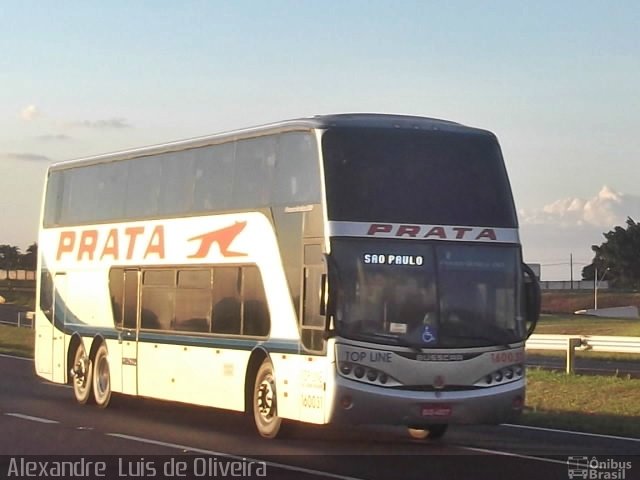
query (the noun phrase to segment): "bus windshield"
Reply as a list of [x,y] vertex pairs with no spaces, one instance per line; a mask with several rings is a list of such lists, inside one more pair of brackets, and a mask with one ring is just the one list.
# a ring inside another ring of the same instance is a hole
[[409,346],[419,348],[456,348],[504,345],[524,339],[524,326],[519,307],[519,251],[517,246],[473,245],[397,240],[333,239],[332,244],[331,275],[332,281],[331,294],[334,295],[337,333],[347,338],[384,344]]
[[327,129],[322,140],[327,199],[328,219],[334,221],[405,223],[501,227],[512,228],[518,227],[508,179],[497,140],[488,132],[466,133],[423,130],[360,128]]

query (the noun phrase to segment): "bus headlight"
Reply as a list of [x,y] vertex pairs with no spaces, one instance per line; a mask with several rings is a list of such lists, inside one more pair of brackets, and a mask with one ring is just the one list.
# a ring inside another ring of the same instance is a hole
[[381,386],[385,386],[389,387],[402,385],[401,383],[380,370],[368,366],[347,362],[339,362],[338,367],[338,371],[340,375],[349,379]]
[[475,383],[474,385],[480,387],[486,387],[490,385],[496,385],[520,379],[524,374],[524,368],[522,364],[512,365],[513,366],[504,367],[487,374]]

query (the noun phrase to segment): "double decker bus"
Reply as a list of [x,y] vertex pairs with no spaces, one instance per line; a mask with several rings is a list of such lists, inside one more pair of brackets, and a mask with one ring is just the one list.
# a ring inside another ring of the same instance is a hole
[[72,384],[76,401],[107,407],[113,392],[248,412],[262,437],[276,438],[284,420],[323,424],[386,424],[406,426],[414,436],[440,437],[449,424],[499,423],[521,412],[525,393],[524,344],[539,316],[539,290],[533,273],[523,264],[515,207],[499,145],[493,133],[451,122],[420,117],[372,114],[340,114],[285,121],[264,126],[54,164],[47,173],[39,236],[35,366],[37,374],[52,382]]

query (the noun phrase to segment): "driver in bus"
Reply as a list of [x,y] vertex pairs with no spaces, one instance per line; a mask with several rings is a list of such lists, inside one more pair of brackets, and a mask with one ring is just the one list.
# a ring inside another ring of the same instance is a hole
[[436,309],[435,295],[433,291],[433,283],[426,287],[420,287],[415,278],[409,278],[404,285],[400,286],[396,289],[396,298],[397,314],[395,321],[402,324],[406,324],[408,333],[418,330],[422,330],[425,325],[429,325],[434,326]]

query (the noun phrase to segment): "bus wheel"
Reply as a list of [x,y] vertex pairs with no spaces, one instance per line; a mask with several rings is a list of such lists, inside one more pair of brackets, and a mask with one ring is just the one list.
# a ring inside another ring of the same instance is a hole
[[253,395],[253,407],[254,419],[258,432],[262,437],[269,438],[275,438],[278,434],[280,430],[282,419],[277,416],[276,388],[275,377],[273,371],[273,366],[269,360],[265,359],[259,369],[256,376]]
[[77,348],[74,355],[73,365],[70,372],[72,377],[73,390],[77,402],[83,405],[89,403],[93,400],[92,383],[92,363],[82,343],[80,343]]
[[93,389],[96,405],[101,408],[107,407],[110,401],[111,396],[110,379],[110,373],[106,347],[103,342],[97,350],[95,355],[94,362]]
[[409,427],[408,432],[411,437],[418,440],[431,439],[438,439],[443,437],[447,430],[448,426],[447,424],[437,424],[433,425],[430,425],[425,428],[417,428]]

